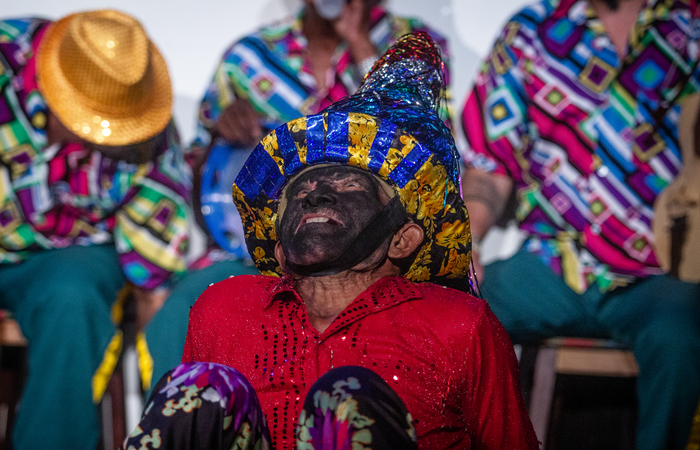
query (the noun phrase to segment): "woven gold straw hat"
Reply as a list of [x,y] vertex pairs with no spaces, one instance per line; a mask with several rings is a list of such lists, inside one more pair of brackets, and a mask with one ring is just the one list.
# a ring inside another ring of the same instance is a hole
[[37,57],[38,85],[52,113],[71,131],[84,140],[103,145],[118,146],[138,143],[154,136],[164,129],[171,117],[172,97],[170,78],[164,60],[137,20],[121,12],[110,10],[100,10],[72,14],[51,25],[40,45]]

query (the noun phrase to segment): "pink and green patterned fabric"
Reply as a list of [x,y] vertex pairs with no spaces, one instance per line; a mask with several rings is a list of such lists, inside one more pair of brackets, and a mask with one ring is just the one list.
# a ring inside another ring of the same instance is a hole
[[653,249],[653,203],[660,191],[676,177],[682,165],[676,126],[683,97],[699,89],[697,63],[700,26],[694,2],[675,0],[647,0],[629,39],[626,58],[620,59],[602,24],[586,0],[544,0],[522,10],[506,24],[477,77],[475,87],[464,108],[462,119],[469,146],[463,155],[466,165],[514,179],[519,195],[518,226],[527,233],[526,248],[539,256],[577,292],[584,292],[594,281],[602,292],[638,278],[660,273]]
[[[193,147],[206,147],[211,139],[210,133],[224,109],[240,96],[247,98],[258,112],[266,117],[265,126],[272,129],[286,122],[306,115],[315,114],[338,100],[355,92],[361,83],[364,74],[358,73],[346,44],[340,44],[332,58],[333,79],[327,91],[323,92],[318,91],[307,54],[308,41],[302,32],[302,11],[298,16],[264,27],[257,32],[238,41],[225,53],[215,72],[213,79],[201,103],[197,135]],[[377,6],[370,11],[371,24],[370,37],[380,55],[402,36],[413,31],[426,31],[441,49],[446,66],[450,62],[446,39],[416,19],[395,17]],[[448,111],[445,107],[440,116],[450,124]],[[447,70],[445,78],[449,81]]]
[[188,240],[187,203],[191,182],[174,125],[169,125],[163,133],[152,162],[140,164],[110,159],[77,143],[47,145],[45,129],[49,110],[36,84],[35,52],[50,22],[39,19],[0,20],[0,264],[15,263],[30,257],[33,252],[75,245],[115,243],[125,276],[136,285],[148,289],[159,287],[175,272],[184,271]]

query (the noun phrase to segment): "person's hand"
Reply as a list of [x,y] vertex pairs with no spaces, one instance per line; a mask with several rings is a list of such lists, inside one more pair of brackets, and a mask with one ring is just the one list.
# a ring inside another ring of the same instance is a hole
[[354,60],[357,63],[365,59],[376,55],[376,51],[370,39],[370,2],[366,0],[349,0],[345,6],[339,18],[333,21],[333,27],[337,35],[347,43]]
[[136,303],[136,313],[137,327],[139,330],[143,330],[153,317],[161,308],[165,302],[170,292],[168,289],[160,288],[153,290],[148,290],[138,287],[134,287],[132,292]]
[[236,144],[248,147],[254,147],[263,136],[263,129],[260,123],[260,116],[254,109],[248,100],[238,98],[226,108],[220,116],[218,121],[214,128],[214,134],[220,136],[228,142],[232,144]]

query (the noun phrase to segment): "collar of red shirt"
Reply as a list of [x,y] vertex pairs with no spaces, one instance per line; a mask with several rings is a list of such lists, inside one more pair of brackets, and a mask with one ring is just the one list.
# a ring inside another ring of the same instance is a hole
[[[339,316],[340,320],[336,319],[332,328],[349,323],[369,314],[384,310],[410,300],[422,298],[423,294],[414,283],[402,276],[391,276],[382,278],[369,287],[353,300]],[[264,308],[265,310],[277,302],[295,302],[303,305],[303,300],[294,288],[292,275],[285,275],[273,285]],[[323,333],[327,334],[331,329]]]

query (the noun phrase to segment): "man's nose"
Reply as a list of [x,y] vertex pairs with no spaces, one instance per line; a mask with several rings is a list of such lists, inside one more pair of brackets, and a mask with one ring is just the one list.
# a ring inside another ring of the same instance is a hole
[[307,194],[304,198],[303,205],[307,207],[314,207],[332,205],[336,204],[336,199],[333,191],[330,187],[322,186],[313,190]]

